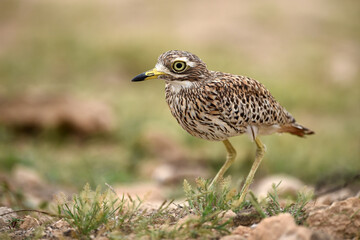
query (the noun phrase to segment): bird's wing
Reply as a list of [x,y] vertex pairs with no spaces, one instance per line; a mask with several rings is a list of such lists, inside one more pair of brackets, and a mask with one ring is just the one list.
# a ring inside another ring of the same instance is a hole
[[246,77],[231,75],[226,76],[220,81],[214,82],[207,94],[208,108],[207,106],[208,114],[217,116],[229,125],[235,127],[241,125],[276,125],[274,124],[282,125],[295,122],[295,119],[280,105],[266,88],[262,84],[255,80]]

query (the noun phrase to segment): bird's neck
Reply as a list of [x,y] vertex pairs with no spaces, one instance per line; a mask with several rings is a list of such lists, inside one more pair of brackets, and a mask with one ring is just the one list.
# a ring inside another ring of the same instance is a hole
[[185,81],[166,81],[166,88],[175,93],[177,93],[181,91],[182,90],[195,88],[199,86],[199,82],[191,81],[183,80]]

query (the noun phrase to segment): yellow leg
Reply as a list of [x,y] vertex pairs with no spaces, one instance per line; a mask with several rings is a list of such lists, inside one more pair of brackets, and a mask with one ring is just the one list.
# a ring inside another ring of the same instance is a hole
[[255,142],[257,146],[255,160],[247,177],[244,185],[241,191],[240,197],[235,203],[234,201],[234,206],[238,206],[244,201],[246,196],[248,192],[249,187],[253,180],[255,174],[264,156],[265,152],[265,144],[264,146],[258,137],[257,139],[256,137]]
[[227,156],[226,161],[214,178],[211,183],[210,186],[211,187],[217,182],[221,179],[222,179],[224,174],[230,166],[235,160],[236,156],[236,152],[229,140],[224,140],[223,142],[226,148],[227,152]]

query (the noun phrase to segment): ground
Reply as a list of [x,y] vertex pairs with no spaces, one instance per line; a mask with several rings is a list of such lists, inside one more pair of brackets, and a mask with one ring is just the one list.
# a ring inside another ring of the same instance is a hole
[[[17,211],[7,207],[0,207],[0,229],[1,237],[15,239],[75,239],[79,238],[86,239],[189,239],[269,239],[269,235],[274,239],[340,239],[356,239],[360,237],[360,187],[359,176],[336,188],[317,190],[292,177],[284,175],[268,177],[256,182],[247,201],[241,206],[233,206],[232,202],[239,197],[236,192],[236,188],[231,187],[231,179],[224,180],[217,189],[208,189],[208,182],[200,178],[192,185],[185,181],[183,188],[185,198],[174,200],[167,199],[169,186],[154,183],[114,186],[107,185],[104,192],[98,187],[94,192],[87,184],[79,194],[60,193],[28,168],[18,168],[9,179],[4,176],[3,181],[8,185],[4,186],[1,199],[4,205],[17,206]],[[27,206],[43,206],[36,209]],[[271,183],[280,180],[277,185]]]

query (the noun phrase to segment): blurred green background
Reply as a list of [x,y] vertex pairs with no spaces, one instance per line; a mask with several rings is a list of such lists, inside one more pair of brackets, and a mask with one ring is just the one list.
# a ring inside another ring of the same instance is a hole
[[[303,139],[288,135],[262,137],[268,150],[257,177],[278,173],[290,174],[308,183],[314,183],[324,177],[336,174],[352,175],[360,172],[360,70],[360,2],[347,0],[343,1],[290,1],[282,0],[255,2],[251,1],[189,1],[106,0],[102,1],[41,0],[0,0],[0,99],[15,99],[25,95],[37,94],[74,96],[84,100],[95,100],[103,102],[113,111],[114,126],[109,133],[98,136],[77,137],[64,135],[52,131],[34,135],[19,134],[5,124],[0,126],[0,172],[9,173],[19,164],[33,169],[51,183],[80,187],[89,181],[92,185],[150,180],[150,175],[144,173],[143,166],[155,165],[159,162],[146,135],[156,134],[175,142],[193,158],[206,163],[214,175],[225,159],[225,149],[221,143],[196,139],[182,130],[170,113],[164,99],[164,84],[160,79],[136,84],[129,81],[137,74],[152,68],[161,53],[171,49],[187,50],[196,54],[207,63],[209,69],[249,76],[263,83],[283,106],[303,125],[315,131],[316,135]],[[243,177],[248,172],[256,147],[245,135],[231,139],[238,152],[238,159],[229,172],[233,177]]]

